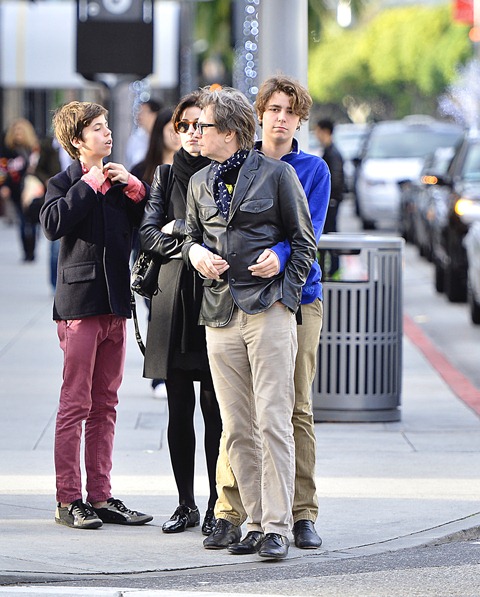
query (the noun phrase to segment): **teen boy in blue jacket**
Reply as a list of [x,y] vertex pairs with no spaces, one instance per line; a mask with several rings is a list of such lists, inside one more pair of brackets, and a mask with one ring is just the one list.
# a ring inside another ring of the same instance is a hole
[[[315,260],[302,290],[301,305],[302,324],[297,326],[298,350],[295,362],[295,401],[292,419],[295,444],[295,489],[292,512],[293,516],[293,533],[296,547],[306,549],[320,548],[322,542],[314,526],[318,513],[318,503],[315,484],[316,446],[311,397],[311,388],[315,374],[317,353],[323,318],[321,272],[319,264]],[[269,157],[287,162],[294,168],[306,194],[316,240],[318,244],[324,226],[330,195],[330,173],[324,159],[300,151],[294,135],[301,123],[307,120],[312,102],[307,90],[295,80],[284,76],[275,76],[266,80],[260,88],[256,102],[257,115],[262,128],[262,140],[255,143],[255,149]],[[251,532],[241,541],[232,545],[233,531],[241,525],[246,517],[232,470],[229,464],[222,436],[220,452],[217,464],[217,483],[218,497],[215,509],[215,515],[218,521],[213,533],[203,541],[206,549],[228,548],[231,553],[240,555],[253,553],[259,550],[263,539],[262,533]],[[254,275],[266,278],[272,277],[284,269],[290,254],[290,244],[286,241],[265,250],[260,263],[250,268]]]
[[[130,277],[129,266],[132,228],[140,224],[149,189],[120,164],[102,162],[112,151],[112,135],[107,123],[107,109],[97,104],[86,102],[72,102],[58,109],[53,118],[55,136],[74,161],[67,169],[50,179],[40,217],[45,236],[52,241],[60,239],[57,281],[53,312],[61,348],[64,353],[63,381],[55,429],[56,509],[55,522],[74,528],[93,529],[108,523],[138,525],[151,521],[153,517],[127,508],[121,501],[112,497],[110,478],[118,397],[117,393],[122,380],[126,345],[126,318],[130,317]],[[85,422],[85,460],[87,501],[83,502],[80,462],[82,423]]]

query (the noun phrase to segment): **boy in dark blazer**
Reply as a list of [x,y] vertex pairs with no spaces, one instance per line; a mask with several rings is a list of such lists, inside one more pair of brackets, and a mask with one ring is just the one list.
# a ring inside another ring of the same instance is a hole
[[[53,312],[61,348],[64,353],[63,381],[55,429],[56,509],[55,522],[74,528],[91,529],[106,523],[137,525],[151,521],[153,517],[128,508],[119,500],[112,497],[110,478],[119,387],[123,376],[126,341],[126,319],[130,317],[130,279],[129,264],[132,228],[140,224],[149,189],[120,164],[103,161],[112,151],[112,135],[107,122],[107,110],[98,104],[74,101],[60,108],[53,117],[54,135],[74,160],[67,169],[50,179],[40,219],[45,234],[50,241],[60,240],[57,280]],[[82,423],[85,422],[85,459],[87,500],[83,501],[80,462]]]

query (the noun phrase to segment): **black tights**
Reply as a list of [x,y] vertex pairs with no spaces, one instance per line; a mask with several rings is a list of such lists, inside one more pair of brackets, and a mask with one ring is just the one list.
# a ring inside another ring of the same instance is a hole
[[[179,496],[179,503],[191,508],[195,508],[194,487],[194,464],[196,443],[194,425],[195,395],[193,380],[188,371],[174,369],[169,371],[166,386],[168,398],[169,419],[168,424],[168,441],[172,466]],[[202,381],[200,388],[200,404],[203,416],[205,429],[204,444],[210,491],[208,503],[208,508],[214,508],[217,497],[216,486],[216,469],[222,425],[219,408],[214,391],[210,383],[205,385]]]

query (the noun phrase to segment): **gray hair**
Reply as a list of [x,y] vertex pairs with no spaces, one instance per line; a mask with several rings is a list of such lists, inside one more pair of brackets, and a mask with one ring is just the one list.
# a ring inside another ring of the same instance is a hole
[[212,106],[212,112],[219,132],[223,132],[232,131],[236,133],[239,149],[251,150],[255,140],[256,125],[254,109],[244,94],[235,88],[225,87],[218,89],[212,89],[207,87],[202,90],[199,103],[201,108],[204,109],[208,106]]

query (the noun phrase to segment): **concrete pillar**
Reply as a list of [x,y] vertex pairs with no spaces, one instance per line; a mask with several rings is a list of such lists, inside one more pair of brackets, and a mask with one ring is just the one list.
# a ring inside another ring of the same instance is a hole
[[[308,69],[308,0],[261,0],[259,8],[259,31],[258,80],[259,84],[265,79],[280,72],[286,75],[294,77],[307,87]],[[302,148],[308,152],[308,123],[296,135]]]

